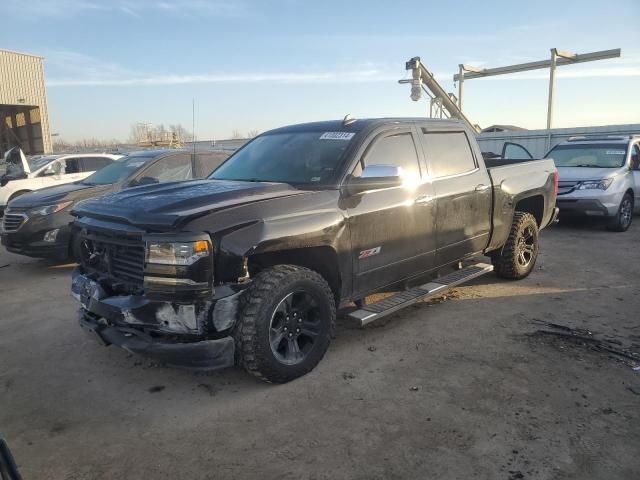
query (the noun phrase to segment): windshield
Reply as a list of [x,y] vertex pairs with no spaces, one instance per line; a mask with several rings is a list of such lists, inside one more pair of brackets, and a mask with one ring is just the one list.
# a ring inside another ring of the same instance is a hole
[[82,181],[81,184],[96,185],[104,185],[116,183],[130,176],[136,172],[149,160],[155,157],[143,157],[137,156],[135,157],[116,161],[97,171]]
[[306,185],[327,185],[333,182],[343,156],[355,133],[347,132],[329,132],[316,131],[312,132],[298,132],[266,134],[256,138],[223,163],[209,178],[224,180],[235,180],[277,182]]
[[32,173],[33,172],[50,163],[59,156],[39,156],[37,157],[32,157],[27,159],[28,164],[30,169]]
[[584,167],[607,168],[619,168],[623,166],[625,162],[626,150],[626,145],[620,144],[599,144],[595,145],[583,144],[581,145],[563,145],[557,146],[550,151],[548,155],[554,160],[556,167]]

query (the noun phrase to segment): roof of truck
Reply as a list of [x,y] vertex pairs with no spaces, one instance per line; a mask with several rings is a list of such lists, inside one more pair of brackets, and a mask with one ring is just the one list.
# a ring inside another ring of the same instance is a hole
[[393,117],[389,118],[381,118],[351,119],[350,123],[346,123],[342,120],[336,120],[313,122],[297,124],[282,127],[271,130],[267,133],[278,133],[302,131],[350,131],[357,132],[376,127],[380,125],[395,123],[428,123],[436,125],[449,126],[461,126],[462,122],[458,120],[446,119],[436,119],[421,117]]

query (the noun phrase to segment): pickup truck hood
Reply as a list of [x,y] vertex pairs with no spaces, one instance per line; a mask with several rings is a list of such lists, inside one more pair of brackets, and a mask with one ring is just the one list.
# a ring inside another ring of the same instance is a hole
[[599,180],[613,176],[621,172],[624,169],[618,168],[607,168],[575,167],[557,167],[560,181],[576,181],[595,180]]
[[176,226],[179,221],[215,211],[259,201],[287,196],[300,195],[305,193],[286,184],[274,183],[215,180],[194,180],[150,185],[131,188],[123,191],[84,201],[77,204],[72,213],[80,217],[84,216],[121,221],[137,226],[155,229],[168,229]]
[[97,196],[107,191],[112,185],[89,185],[78,182],[49,187],[31,192],[20,196],[11,202],[12,208],[18,208],[23,209],[47,205],[51,205],[68,201],[77,201]]

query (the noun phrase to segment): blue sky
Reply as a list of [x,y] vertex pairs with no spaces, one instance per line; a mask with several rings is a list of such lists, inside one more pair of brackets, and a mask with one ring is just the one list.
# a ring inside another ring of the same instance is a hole
[[[578,1],[485,1],[427,2],[405,1],[199,0],[2,0],[5,17],[0,30],[0,47],[44,56],[52,131],[69,141],[89,137],[126,139],[133,122],[180,123],[191,129],[191,98],[196,100],[196,134],[199,139],[227,138],[233,130],[263,130],[289,123],[353,116],[425,116],[428,106],[427,101],[411,102],[408,85],[398,85],[396,80],[407,77],[404,62],[418,55],[449,91],[454,91],[452,77],[461,62],[488,67],[548,58],[552,46],[580,53],[621,47],[623,58],[559,68],[556,96],[555,127],[640,122],[640,0]],[[484,126],[500,122],[538,129],[545,126],[548,71],[543,70],[465,82],[465,112],[472,121]]]

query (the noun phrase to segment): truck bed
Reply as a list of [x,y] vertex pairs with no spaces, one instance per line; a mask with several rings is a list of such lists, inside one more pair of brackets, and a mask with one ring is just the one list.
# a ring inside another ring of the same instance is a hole
[[488,168],[500,167],[510,165],[530,162],[534,162],[545,159],[505,159],[501,157],[496,157],[494,158],[484,158],[485,165]]
[[555,194],[549,199],[549,192],[554,192],[554,173],[556,169],[552,159],[529,160],[493,159],[495,160],[484,160],[493,185],[492,236],[487,250],[491,250],[503,245],[509,234],[514,210],[521,199],[527,198],[529,202],[540,201],[541,210],[540,227],[544,228],[550,220],[555,206]]

